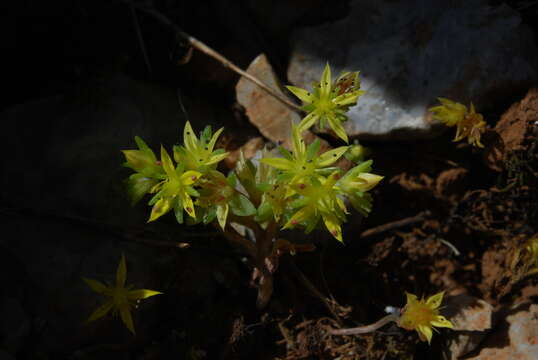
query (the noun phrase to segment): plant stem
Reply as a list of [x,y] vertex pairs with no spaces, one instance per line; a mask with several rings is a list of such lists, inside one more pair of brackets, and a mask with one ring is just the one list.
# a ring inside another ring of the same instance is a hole
[[252,82],[261,88],[269,94],[290,108],[297,111],[302,111],[301,107],[292,102],[286,97],[276,92],[257,78],[243,70],[222,55],[205,44],[182,30],[163,14],[152,8],[147,7],[135,4],[129,0],[120,0],[150,15],[160,22],[172,28],[178,36],[188,42],[193,47],[220,62],[223,66],[228,68]]
[[329,334],[336,335],[352,335],[363,334],[373,332],[379,329],[387,324],[391,322],[398,322],[399,318],[399,314],[391,314],[382,318],[375,323],[364,326],[342,329],[331,329]]

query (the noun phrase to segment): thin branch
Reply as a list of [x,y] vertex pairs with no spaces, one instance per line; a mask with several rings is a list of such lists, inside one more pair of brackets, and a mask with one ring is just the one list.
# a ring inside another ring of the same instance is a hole
[[339,329],[331,329],[329,334],[336,335],[352,335],[363,334],[373,332],[379,329],[387,324],[391,322],[398,322],[399,318],[399,314],[391,314],[382,318],[375,323],[364,326],[357,327],[353,328]]
[[304,274],[290,258],[288,262],[296,273],[297,277],[304,286],[316,297],[322,301],[322,302],[332,315],[337,323],[341,326],[343,325],[342,319],[340,317],[336,312],[331,304],[327,299]]
[[[28,208],[10,208],[6,209],[0,209],[0,212],[8,216],[32,216],[42,218],[47,218],[56,221],[64,222],[89,227],[101,231],[108,232],[124,241],[128,241],[156,247],[161,247],[185,249],[190,247],[190,243],[184,242],[178,242],[155,240],[153,239],[159,235],[142,229],[126,229],[115,225],[88,218],[70,215],[58,214],[51,212]],[[143,236],[144,233],[151,236]],[[183,236],[191,236],[185,233]]]
[[178,36],[182,38],[186,41],[193,47],[218,61],[225,67],[229,68],[233,71],[260,87],[270,95],[289,107],[297,111],[302,111],[301,107],[292,102],[286,97],[278,93],[257,78],[243,70],[222,55],[194,37],[186,33],[163,14],[152,8],[147,7],[135,4],[129,0],[120,0],[126,3],[133,6],[137,9],[150,15],[160,22],[174,30]]
[[359,237],[362,238],[366,238],[372,236],[391,230],[398,228],[415,223],[423,221],[431,214],[430,211],[423,211],[417,215],[381,225],[367,230],[361,233]]
[[147,53],[145,44],[138,19],[134,6],[130,3],[129,5],[133,19],[133,21],[137,36],[141,49],[148,72],[150,75],[152,72],[152,68]]

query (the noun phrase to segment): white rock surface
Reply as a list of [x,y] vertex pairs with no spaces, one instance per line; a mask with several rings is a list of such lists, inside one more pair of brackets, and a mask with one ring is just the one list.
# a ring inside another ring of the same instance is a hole
[[538,78],[537,63],[537,50],[531,33],[521,23],[519,15],[507,6],[491,7],[481,0],[457,1],[430,1],[420,0],[398,1],[356,0],[351,3],[349,15],[345,19],[315,27],[301,28],[293,34],[291,42],[292,54],[287,76],[295,86],[310,87],[312,82],[318,80],[327,60],[337,75],[341,70],[361,71],[362,87],[367,92],[350,111],[346,129],[352,136],[418,137],[432,134],[432,125],[426,109],[435,103],[438,96],[447,97],[467,104],[472,100],[480,111],[515,89],[525,89],[530,82]]

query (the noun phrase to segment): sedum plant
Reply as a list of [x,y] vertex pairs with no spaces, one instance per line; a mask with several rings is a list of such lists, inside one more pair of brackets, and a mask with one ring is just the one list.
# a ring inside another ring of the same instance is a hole
[[[223,128],[214,133],[207,126],[198,137],[188,121],[183,132],[183,145],[174,146],[172,157],[162,146],[159,159],[140,137],[134,137],[139,150],[123,150],[126,160],[125,165],[134,171],[127,181],[127,187],[133,203],[140,201],[145,195],[150,195],[149,204],[152,208],[148,221],[154,221],[168,213],[173,213],[178,223],[214,225],[234,244],[239,246],[249,255],[253,268],[253,277],[258,288],[258,306],[265,306],[272,292],[272,274],[278,263],[275,254],[283,253],[275,248],[281,243],[279,231],[294,228],[301,229],[308,233],[315,229],[325,229],[338,241],[343,242],[342,225],[346,220],[351,207],[365,216],[372,210],[372,198],[369,191],[377,185],[382,177],[371,172],[372,160],[363,161],[358,146],[343,146],[322,152],[319,139],[307,145],[301,134],[319,120],[322,126],[327,122],[338,136],[347,141],[347,136],[340,123],[345,120],[345,113],[363,92],[359,90],[358,73],[346,73],[331,84],[331,72],[327,65],[319,83],[311,94],[302,89],[290,87],[293,92],[308,104],[305,108],[311,113],[297,125],[292,125],[292,150],[278,147],[279,156],[264,150],[262,158],[256,163],[241,156],[235,170],[227,174],[217,170],[218,163],[229,155],[223,149],[214,149]],[[360,159],[351,170],[345,171],[334,165],[344,155],[351,159]],[[251,232],[243,232],[246,227]]]
[[468,143],[474,146],[483,148],[484,146],[480,141],[482,135],[486,129],[486,124],[481,114],[475,112],[475,108],[472,102],[469,109],[464,105],[445,98],[438,98],[442,105],[432,107],[428,109],[433,115],[433,118],[445,124],[446,126],[451,127],[456,126],[456,134],[453,141],[459,141],[467,138]]
[[116,274],[116,279],[114,283],[106,285],[99,281],[91,279],[83,278],[87,285],[96,293],[109,298],[106,302],[95,310],[86,321],[90,322],[102,318],[111,312],[115,317],[119,313],[121,319],[124,324],[134,336],[135,330],[131,312],[133,308],[136,308],[139,301],[162,293],[154,290],[142,289],[132,290],[132,286],[125,286],[127,271],[125,257],[122,255]]
[[348,120],[346,114],[350,107],[357,103],[359,96],[363,95],[366,91],[360,90],[359,72],[346,72],[339,76],[333,84],[330,66],[326,64],[325,68],[320,80],[312,85],[313,90],[311,91],[293,86],[286,86],[291,92],[304,103],[303,110],[308,113],[302,120],[299,125],[299,131],[304,131],[310,128],[319,121],[320,128],[325,128],[327,123],[336,135],[347,143],[348,137],[342,123]]

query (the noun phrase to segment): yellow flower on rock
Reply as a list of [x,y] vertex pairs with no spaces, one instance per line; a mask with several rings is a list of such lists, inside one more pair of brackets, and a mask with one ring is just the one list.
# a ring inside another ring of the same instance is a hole
[[406,292],[407,302],[402,312],[398,325],[407,330],[416,330],[418,333],[421,340],[430,343],[433,334],[431,330],[435,327],[440,327],[453,328],[453,324],[443,316],[439,315],[439,307],[443,298],[444,292],[440,292],[430,297],[426,300],[422,299],[418,300],[417,296]]
[[445,98],[438,98],[442,105],[429,108],[429,111],[433,113],[433,119],[443,122],[446,125],[450,127],[457,126],[456,137],[455,135],[454,141],[459,141],[467,137],[469,144],[480,147],[484,147],[480,140],[481,136],[485,129],[486,124],[481,114],[475,112],[475,108],[473,103],[470,104],[470,110],[464,105]]
[[365,91],[360,90],[359,72],[349,72],[342,74],[333,84],[331,77],[331,70],[328,64],[327,64],[321,77],[320,82],[314,84],[312,92],[306,90],[295,86],[287,86],[288,89],[305,104],[303,108],[308,114],[299,124],[300,133],[312,127],[319,119],[320,128],[324,128],[327,122],[337,136],[348,143],[348,138],[342,123],[347,120],[346,113],[350,107],[356,104],[359,97],[365,93]]
[[89,318],[88,322],[96,320],[105,316],[111,311],[114,316],[119,313],[122,320],[126,327],[135,335],[135,332],[131,312],[132,308],[137,306],[135,305],[139,300],[163,293],[153,290],[143,289],[131,290],[131,286],[125,287],[126,277],[126,266],[125,257],[122,255],[116,274],[116,281],[114,285],[106,285],[96,280],[83,278],[87,285],[95,292],[109,298],[105,303],[94,311]]

